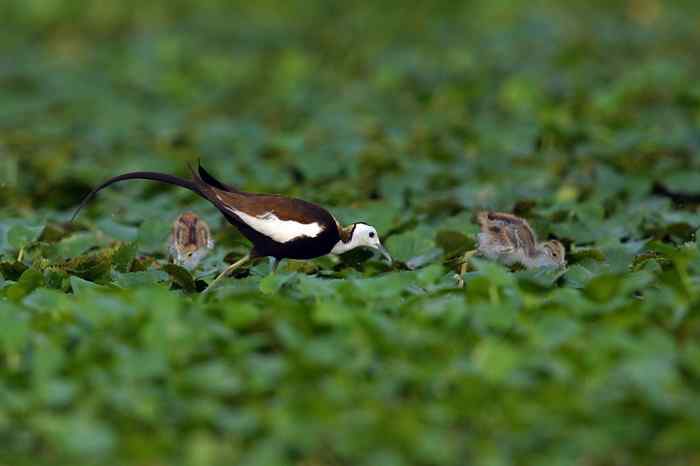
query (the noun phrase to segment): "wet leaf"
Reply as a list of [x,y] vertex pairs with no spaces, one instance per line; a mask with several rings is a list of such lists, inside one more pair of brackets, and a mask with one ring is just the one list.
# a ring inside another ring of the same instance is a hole
[[193,292],[197,290],[194,278],[188,270],[184,268],[174,264],[165,264],[162,269],[170,276],[174,283],[175,283],[183,289],[188,292]]

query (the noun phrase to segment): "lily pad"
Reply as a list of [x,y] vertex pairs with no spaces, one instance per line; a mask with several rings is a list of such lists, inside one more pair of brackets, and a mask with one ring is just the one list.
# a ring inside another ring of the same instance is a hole
[[434,232],[430,229],[426,227],[420,227],[404,233],[392,236],[386,243],[387,248],[395,259],[405,262],[416,257],[426,253],[435,247]]
[[44,229],[43,225],[36,226],[24,225],[16,225],[9,228],[7,232],[7,243],[16,250],[19,250],[26,247],[39,239]]
[[25,296],[44,284],[44,276],[40,271],[33,268],[29,268],[21,275],[17,282],[5,290],[5,294],[10,300],[17,301],[21,300]]
[[165,264],[163,267],[163,271],[165,271],[177,285],[183,289],[188,292],[192,292],[197,291],[197,289],[194,278],[188,270],[180,266],[173,264]]

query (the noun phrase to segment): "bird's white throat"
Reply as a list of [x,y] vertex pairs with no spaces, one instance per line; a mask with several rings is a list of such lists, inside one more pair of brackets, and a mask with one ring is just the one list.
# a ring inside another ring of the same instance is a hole
[[340,240],[335,245],[331,251],[331,254],[338,255],[344,254],[346,252],[359,246],[355,244],[354,245],[352,240],[346,243]]

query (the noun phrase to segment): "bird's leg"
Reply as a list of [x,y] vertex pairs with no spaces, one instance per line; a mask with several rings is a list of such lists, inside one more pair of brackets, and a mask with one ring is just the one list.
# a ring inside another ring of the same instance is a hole
[[477,254],[477,250],[468,251],[464,254],[460,268],[460,272],[457,276],[458,287],[463,289],[464,285],[463,275],[468,271],[469,267],[469,262],[472,257]]
[[251,259],[251,255],[248,254],[230,266],[224,271],[205,289],[203,293],[206,294],[211,290],[222,280],[232,272],[240,267],[246,263]]
[[477,250],[472,250],[466,252],[463,257],[460,269],[460,275],[462,275],[468,271],[469,267],[469,262],[472,257],[477,254]]
[[271,274],[275,274],[276,273],[278,268],[281,261],[281,259],[273,257],[270,257],[270,264]]

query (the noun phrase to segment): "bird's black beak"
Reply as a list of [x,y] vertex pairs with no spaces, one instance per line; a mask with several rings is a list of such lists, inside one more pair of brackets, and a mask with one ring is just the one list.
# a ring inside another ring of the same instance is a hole
[[386,258],[390,265],[393,263],[393,260],[387,249],[382,245],[380,244],[377,248],[377,249],[384,258]]

